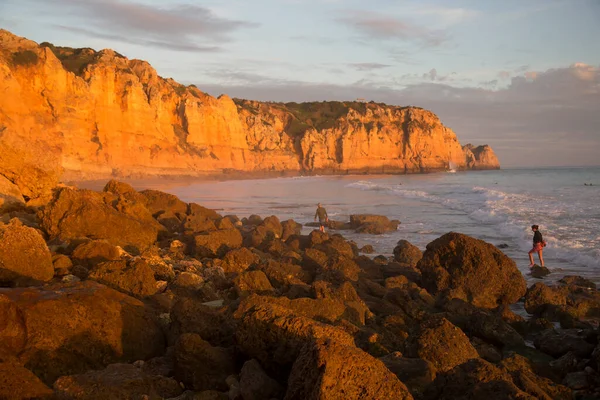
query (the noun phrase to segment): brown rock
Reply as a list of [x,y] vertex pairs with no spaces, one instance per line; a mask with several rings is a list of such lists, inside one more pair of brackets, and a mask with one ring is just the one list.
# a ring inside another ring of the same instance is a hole
[[161,329],[142,302],[92,281],[85,281],[66,286],[50,286],[42,288],[12,289],[0,289],[0,311],[0,315],[8,319],[0,319],[0,343],[13,343],[0,347],[6,356],[15,356],[46,383],[50,384],[60,376],[79,373],[92,369],[98,369],[115,362],[150,358],[164,351],[164,337]]
[[380,234],[391,231],[396,231],[398,226],[401,223],[397,220],[390,220],[384,216],[368,214],[359,214],[357,215],[350,215],[350,226],[359,233]]
[[268,365],[275,370],[278,366],[290,366],[297,357],[303,345],[316,339],[323,338],[329,338],[343,344],[353,346],[354,342],[352,337],[341,329],[314,320],[309,318],[295,315],[288,309],[274,304],[265,304],[253,305],[251,298],[246,298],[240,305],[234,316],[238,322],[238,326],[235,332],[236,341],[241,351],[248,356],[259,360],[262,365]]
[[463,331],[444,318],[431,318],[421,324],[417,333],[412,337],[409,352],[411,356],[424,359],[431,362],[439,372],[445,372],[473,358],[478,358],[478,354]]
[[281,240],[285,241],[289,238],[294,235],[300,235],[301,233],[302,228],[302,224],[300,224],[291,219],[284,221],[281,223],[282,227],[282,233]]
[[225,348],[212,346],[198,335],[193,333],[185,333],[180,336],[175,347],[175,377],[186,384],[186,386],[198,391],[207,390],[216,390],[223,391],[228,389],[226,382],[226,378],[230,375],[236,372],[233,350]]
[[265,294],[274,292],[274,289],[263,271],[247,271],[238,275],[233,281],[234,287],[239,297],[253,293]]
[[140,368],[130,364],[110,364],[103,370],[87,372],[83,374],[60,377],[54,384],[55,394],[61,399],[103,400],[124,399],[140,399],[145,397],[152,398],[172,398],[181,394],[182,390],[177,381],[172,378],[144,374]]
[[283,391],[283,389],[279,383],[267,375],[260,365],[258,361],[253,359],[244,363],[240,375],[240,391],[244,400],[256,400],[280,398]]
[[526,290],[525,280],[513,261],[492,245],[483,241],[462,234],[451,232],[428,244],[427,249],[418,265],[422,273],[422,286],[435,295],[444,295],[447,299],[456,298],[464,300],[482,308],[494,308],[501,304],[509,304],[516,301],[525,294]]
[[155,294],[157,291],[156,281],[154,277],[154,272],[143,259],[128,262],[124,260],[103,262],[96,266],[90,273],[88,278],[97,281],[115,289],[139,298],[143,298]]
[[238,249],[231,250],[223,257],[223,261],[221,265],[225,273],[236,273],[243,272],[251,266],[259,262],[259,257],[247,248],[243,247]]
[[196,253],[199,258],[208,257],[223,257],[229,250],[240,248],[242,244],[242,236],[238,229],[230,229],[228,230],[215,231],[209,232],[205,232],[195,236]]
[[19,208],[25,205],[24,199],[18,187],[11,182],[7,178],[0,174],[0,213],[8,212],[16,208]]
[[105,202],[105,195],[87,190],[75,190],[66,188],[58,191],[53,199],[40,214],[41,224],[51,239],[56,238],[67,240],[85,237],[97,239],[105,239],[113,245],[117,245],[132,253],[136,254],[150,247],[157,239],[158,232],[163,228],[148,215],[138,214],[121,207],[123,213]]
[[593,282],[585,278],[578,276],[567,275],[560,279],[559,282],[565,285],[570,286],[574,286],[583,288],[596,289],[596,284]]
[[78,245],[70,256],[76,264],[82,265],[89,269],[94,267],[98,264],[103,262],[120,260],[121,253],[117,247],[104,240],[92,240]]
[[540,350],[554,357],[560,357],[571,351],[578,357],[584,358],[588,358],[592,355],[595,345],[587,341],[588,332],[575,329],[568,329],[557,331],[554,329],[548,329],[537,335],[534,340],[534,345]]
[[53,391],[47,386],[36,376],[30,371],[24,367],[14,362],[0,362],[0,399],[7,400],[38,399],[52,399]]
[[43,238],[35,229],[24,226],[15,218],[7,225],[0,224],[0,286],[27,286],[49,281],[54,275],[54,268],[52,262],[52,256]]
[[558,384],[547,378],[539,376],[534,372],[534,368],[531,361],[522,356],[516,354],[506,358],[500,362],[500,368],[511,375],[513,382],[522,390],[538,399],[553,400],[571,400],[574,394],[568,388]]
[[405,240],[400,240],[396,246],[393,250],[394,256],[394,260],[399,263],[414,267],[416,266],[423,256],[423,254],[420,249],[412,244]]
[[337,343],[333,340],[324,339],[304,346],[293,366],[289,379],[285,400],[300,399],[312,400],[321,399],[409,399],[413,398],[404,384],[378,360],[356,347]]
[[229,346],[233,344],[234,330],[234,324],[227,308],[216,308],[208,307],[198,300],[184,297],[177,300],[171,311],[171,328],[174,338],[184,333],[195,333],[201,336],[203,339],[216,346]]
[[465,400],[476,399],[499,400],[511,399],[520,400],[534,400],[538,398],[521,391],[513,382],[510,375],[486,361],[479,359],[472,359],[458,366],[446,373],[438,375],[434,382],[427,390],[423,398],[426,400]]
[[403,384],[404,383],[412,394],[417,397],[423,394],[426,388],[432,383],[436,376],[436,370],[432,363],[426,360],[418,358],[404,358],[400,352],[395,352],[379,358],[391,372],[395,374]]
[[563,306],[567,304],[567,300],[568,288],[553,288],[549,287],[543,283],[539,282],[528,288],[525,298],[525,308],[528,313],[536,315],[540,315],[546,311],[549,307],[556,306]]
[[174,293],[180,296],[192,296],[198,293],[199,290],[203,287],[205,282],[203,278],[195,273],[189,272],[182,272],[176,276],[176,277],[171,283],[169,287]]
[[532,277],[539,279],[541,279],[545,277],[551,273],[549,269],[545,267],[540,266],[536,264],[532,267],[531,267],[529,272]]
[[156,190],[147,189],[139,192],[145,199],[145,205],[150,212],[155,218],[166,213],[178,216],[183,216],[187,215],[188,205],[174,195]]
[[104,192],[109,192],[113,193],[117,195],[121,195],[129,200],[137,202],[145,202],[145,197],[137,192],[132,186],[126,183],[111,179],[106,184],[103,189]]
[[53,267],[54,269],[54,275],[61,277],[67,275],[70,271],[73,266],[71,259],[67,256],[62,254],[56,254],[52,256]]

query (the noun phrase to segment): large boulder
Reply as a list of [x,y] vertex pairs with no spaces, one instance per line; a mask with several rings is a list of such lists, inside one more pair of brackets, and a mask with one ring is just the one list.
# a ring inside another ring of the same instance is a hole
[[391,231],[396,231],[400,221],[396,220],[390,220],[385,216],[369,214],[359,214],[355,215],[350,215],[350,227],[359,233],[380,234]]
[[405,400],[414,399],[404,384],[380,361],[356,347],[337,343],[333,340],[321,340],[305,345],[294,364],[288,380],[288,387],[284,400],[304,399],[308,400],[331,399],[389,399]]
[[503,304],[514,303],[526,293],[526,282],[514,262],[493,245],[460,233],[450,232],[428,244],[422,259],[418,263],[417,267],[422,271],[422,285],[431,293],[447,299],[458,298],[466,301],[478,307],[491,309]]
[[394,258],[395,261],[404,265],[407,265],[414,268],[423,256],[423,252],[416,246],[405,240],[398,241],[396,246],[393,250]]
[[519,389],[513,382],[510,375],[492,364],[481,359],[472,359],[456,367],[444,374],[438,375],[434,382],[429,387],[422,398],[425,400],[470,400],[475,399],[498,400],[514,399],[517,400],[535,400],[540,398],[528,394]]
[[584,331],[577,329],[569,329],[561,330],[549,329],[540,333],[535,337],[534,342],[535,347],[547,354],[557,358],[562,356],[572,351],[577,357],[584,358],[590,358],[596,345],[596,342],[591,343],[590,336],[596,339],[593,333]]
[[36,377],[32,372],[15,362],[0,362],[0,399],[12,400],[23,399],[49,399],[53,398],[53,391]]
[[138,253],[150,247],[157,239],[158,233],[164,228],[152,218],[147,209],[136,203],[132,205],[121,202],[113,206],[114,202],[118,200],[111,193],[99,193],[87,190],[77,190],[65,188],[60,190],[40,214],[41,224],[43,228],[49,235],[51,239],[58,238],[62,240],[68,240],[86,237],[94,239],[105,239],[113,245],[117,245],[132,253]]
[[562,385],[558,384],[547,378],[537,375],[534,371],[534,364],[526,358],[518,354],[514,354],[502,360],[499,365],[501,369],[511,375],[513,381],[520,389],[533,396],[539,399],[570,400],[574,397],[570,389]]
[[320,338],[330,338],[335,341],[350,346],[354,346],[354,340],[348,333],[336,327],[316,321],[310,318],[296,315],[289,309],[273,304],[255,304],[252,298],[246,298],[240,305],[234,315],[238,323],[235,333],[236,341],[241,351],[248,356],[257,359],[264,365],[268,365],[275,369],[279,366],[291,366],[305,344]]
[[91,369],[99,369],[114,362],[130,362],[141,359],[147,359],[164,352],[165,340],[160,326],[142,302],[93,281],[86,281],[64,286],[49,286],[42,288],[14,289],[0,289],[0,358],[16,357],[47,384],[52,384],[59,376],[82,373]]
[[196,256],[200,258],[209,257],[223,257],[229,250],[240,248],[243,240],[241,233],[238,229],[228,229],[226,230],[221,230],[205,232],[195,236]]
[[233,321],[227,307],[218,308],[210,307],[195,299],[183,297],[176,301],[171,311],[171,326],[172,336],[176,337],[184,333],[195,333],[201,336],[203,339],[216,346],[228,346],[233,344],[233,338],[235,330]]
[[89,269],[94,267],[98,264],[103,262],[110,261],[120,260],[121,256],[121,251],[115,246],[104,240],[92,240],[81,244],[75,248],[71,255],[72,261]]
[[525,308],[528,313],[536,315],[541,315],[547,312],[550,312],[567,304],[568,288],[566,287],[550,287],[540,282],[538,282],[530,287],[527,291],[525,298]]
[[175,347],[175,377],[180,381],[185,383],[187,387],[192,388],[197,391],[208,390],[215,390],[224,391],[228,389],[226,382],[228,376],[236,373],[236,369],[233,348],[214,347],[195,333],[185,333],[180,336]]
[[88,278],[97,281],[115,289],[139,298],[151,296],[157,292],[156,282],[152,268],[142,259],[135,259],[129,262],[124,260],[103,262],[90,271]]
[[251,266],[259,262],[259,257],[247,248],[243,247],[244,248],[235,249],[230,251],[226,253],[221,264],[221,266],[225,273],[238,273],[242,272],[246,270]]
[[101,370],[91,371],[81,374],[60,377],[53,385],[57,397],[61,399],[80,400],[102,400],[156,398],[172,398],[180,395],[183,391],[175,379],[163,376],[146,374],[137,366],[129,364],[112,364]]
[[438,371],[445,372],[471,359],[479,357],[478,353],[462,330],[444,318],[439,318],[433,317],[421,323],[417,332],[412,336],[408,351],[409,356],[423,359],[432,363]]
[[258,400],[280,398],[283,391],[283,389],[279,383],[267,375],[257,360],[253,359],[244,363],[240,373],[240,391],[244,400]]
[[155,218],[165,213],[173,215],[182,216],[187,215],[188,209],[188,205],[174,195],[156,190],[147,189],[139,192],[145,200],[145,204],[147,208]]
[[408,388],[411,393],[415,396],[420,396],[436,377],[436,369],[430,361],[418,358],[410,358],[404,357],[398,352],[394,352],[380,358],[387,368],[397,376]]
[[11,210],[17,207],[23,206],[25,203],[24,199],[18,187],[2,175],[0,173],[0,213]]
[[35,229],[23,226],[19,220],[13,219],[8,225],[0,224],[0,286],[26,286],[42,282],[50,281],[54,275],[54,268],[52,262],[52,257],[44,239]]

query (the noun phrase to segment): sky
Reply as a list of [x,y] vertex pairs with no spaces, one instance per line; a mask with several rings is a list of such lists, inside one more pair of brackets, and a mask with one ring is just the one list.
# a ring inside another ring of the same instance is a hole
[[184,84],[194,84],[205,93],[267,101],[311,101],[364,99],[396,105],[413,105],[429,109],[438,115],[443,123],[454,130],[462,144],[490,144],[505,167],[600,165],[600,0],[369,0],[172,0],[0,0],[0,27],[40,43],[45,41],[64,46],[114,49],[125,56],[149,61],[162,77],[171,77]]

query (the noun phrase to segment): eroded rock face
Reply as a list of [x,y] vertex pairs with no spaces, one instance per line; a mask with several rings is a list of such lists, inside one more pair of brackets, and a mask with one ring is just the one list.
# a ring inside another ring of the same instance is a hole
[[35,229],[24,226],[16,219],[14,219],[7,225],[0,224],[0,286],[26,286],[38,283],[50,281],[54,275],[54,268],[52,262],[52,256],[42,236]]
[[461,299],[481,308],[494,308],[502,304],[512,304],[525,294],[527,288],[524,278],[517,268],[515,263],[494,246],[483,241],[458,233],[450,232],[428,244],[425,252],[417,267],[421,270],[423,286],[431,293],[451,299],[456,298]]
[[111,363],[122,361],[130,362],[140,359],[147,359],[164,352],[165,341],[161,329],[150,313],[140,301],[95,282],[87,281],[68,285],[21,289],[0,289],[0,314],[6,318],[0,324],[0,349],[5,357],[15,356],[47,384],[52,384],[59,376],[81,373],[91,369],[99,369]]
[[[133,253],[137,253],[148,248],[157,240],[158,232],[164,228],[153,219],[143,205],[136,203],[132,208],[128,208],[127,204],[119,203],[119,198],[109,195],[86,190],[77,190],[65,188],[60,190],[40,214],[41,225],[51,238],[58,238],[65,240],[87,237],[97,239],[104,239]],[[117,203],[114,207],[113,202]]]
[[0,399],[52,399],[53,391],[47,386],[36,376],[30,371],[17,363],[13,362],[0,362]]
[[111,364],[102,370],[92,371],[77,375],[63,376],[56,381],[53,386],[58,398],[70,399],[93,400],[130,399],[147,397],[172,398],[181,394],[182,390],[178,382],[172,378],[144,373],[140,368],[130,364]]
[[[464,151],[452,130],[444,126],[433,113],[416,107],[399,107],[373,103],[345,102],[312,103],[303,105],[234,101],[225,95],[215,99],[192,86],[187,87],[169,79],[161,78],[147,62],[128,59],[111,50],[82,52],[78,60],[71,50],[70,63],[61,61],[69,50],[47,45],[41,46],[3,31],[0,35],[0,79],[4,84],[0,93],[0,107],[9,118],[0,116],[0,127],[4,135],[0,144],[0,171],[28,197],[38,196],[56,185],[62,167],[71,176],[90,178],[149,175],[197,175],[233,172],[305,171],[311,173],[394,172],[398,173],[443,170],[451,160],[461,168],[498,168],[498,163],[491,149]],[[26,63],[12,63],[13,56],[26,51],[30,57]]]
[[24,205],[25,203],[24,199],[18,187],[6,178],[0,174],[0,213],[11,209],[17,206]]
[[337,343],[333,340],[318,340],[303,347],[292,369],[288,382],[288,388],[284,400],[303,399],[311,400],[344,398],[351,399],[413,399],[407,388],[383,363],[356,347]]

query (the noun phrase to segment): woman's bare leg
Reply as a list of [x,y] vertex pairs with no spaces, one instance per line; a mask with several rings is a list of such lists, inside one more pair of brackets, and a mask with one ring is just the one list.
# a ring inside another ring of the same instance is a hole
[[530,263],[530,267],[534,265],[533,252],[533,250],[531,250],[528,252]]
[[542,252],[543,254],[543,250],[539,250],[541,251],[538,251],[538,256],[540,260],[540,264],[543,268],[544,266],[544,262]]

